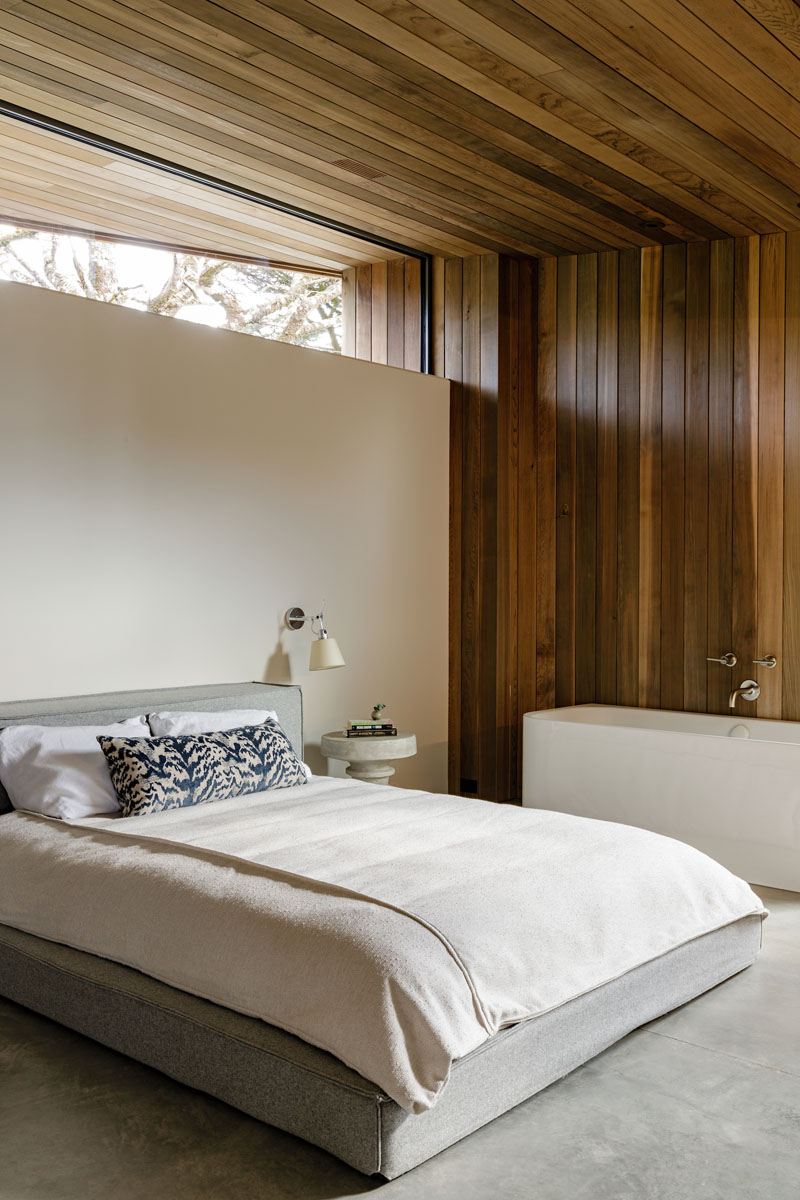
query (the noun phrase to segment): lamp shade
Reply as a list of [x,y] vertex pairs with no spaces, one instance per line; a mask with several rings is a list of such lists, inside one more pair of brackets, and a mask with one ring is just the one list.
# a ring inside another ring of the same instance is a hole
[[326,637],[315,640],[311,643],[309,666],[310,671],[330,669],[344,666],[345,662],[335,638]]

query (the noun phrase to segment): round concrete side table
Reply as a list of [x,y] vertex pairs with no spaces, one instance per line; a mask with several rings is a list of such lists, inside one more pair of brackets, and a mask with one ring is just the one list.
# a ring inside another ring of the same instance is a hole
[[321,752],[326,757],[349,762],[345,773],[354,779],[375,784],[386,784],[396,771],[390,761],[415,755],[417,750],[415,734],[399,730],[395,736],[358,737],[348,738],[345,732],[335,731],[323,735],[321,742]]

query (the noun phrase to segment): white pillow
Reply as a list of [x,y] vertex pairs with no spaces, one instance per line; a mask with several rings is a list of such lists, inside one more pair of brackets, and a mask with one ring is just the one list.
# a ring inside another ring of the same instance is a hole
[[98,735],[129,737],[149,737],[149,729],[144,715],[108,725],[74,726],[52,726],[24,725],[10,726],[0,731],[0,778],[14,808],[62,819],[72,819],[118,812],[120,807],[110,777],[105,757],[96,739]]
[[[281,724],[276,712],[271,710],[226,710],[215,712],[169,711],[148,714],[151,733],[155,736],[178,736],[186,734],[197,734],[221,732],[250,725],[259,725],[271,719]],[[313,774],[307,764],[302,763],[307,776],[310,780]]]
[[150,729],[154,736],[175,736],[222,732],[250,725],[260,725],[271,718],[280,724],[276,712],[269,710],[226,710],[217,712],[167,711],[148,714]]

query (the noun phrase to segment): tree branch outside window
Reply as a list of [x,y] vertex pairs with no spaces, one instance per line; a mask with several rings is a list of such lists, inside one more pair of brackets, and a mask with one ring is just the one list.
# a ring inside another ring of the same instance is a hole
[[341,279],[253,263],[241,263],[199,255],[0,225],[0,280],[24,283],[74,295],[306,347],[341,353],[342,337],[342,308]]

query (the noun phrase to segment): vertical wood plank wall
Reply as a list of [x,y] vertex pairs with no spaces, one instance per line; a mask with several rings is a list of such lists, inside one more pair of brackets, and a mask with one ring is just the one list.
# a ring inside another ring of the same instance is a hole
[[364,264],[343,272],[343,319],[344,331],[343,352],[347,355],[397,367],[419,370],[421,318],[420,293],[420,264],[418,259],[400,259]]
[[[491,255],[437,262],[434,276],[436,370],[451,379],[451,712],[450,789],[501,801],[519,795],[521,714],[532,709],[587,701],[721,713],[731,687],[752,676],[763,686],[757,715],[800,720],[800,233],[533,260]],[[387,264],[385,300],[382,271],[358,267],[349,289],[355,313],[351,352],[367,358],[382,355],[382,315],[405,289],[403,265]],[[740,659],[735,669],[705,662],[733,648]],[[756,668],[752,659],[776,653],[778,669]],[[378,290],[370,294],[368,271]]]
[[[553,658],[549,649],[539,658],[537,623],[529,624],[518,597],[536,596],[540,566],[535,553],[556,553],[552,524],[556,494],[545,481],[540,493],[533,446],[548,446],[555,462],[556,430],[549,411],[543,411],[541,430],[536,409],[537,265],[533,259],[486,255],[433,261],[434,369],[451,380],[450,698],[449,787],[453,792],[503,799],[518,794],[520,713],[553,702]],[[389,261],[386,277],[372,265],[344,272],[345,352],[376,361],[376,322],[394,303],[400,330],[405,315],[405,359],[389,358],[389,363],[417,368],[410,343],[419,337],[419,312],[409,305],[407,284],[410,260]],[[539,623],[545,637],[555,626],[554,599],[543,592]]]
[[[537,264],[533,259],[488,255],[446,260],[433,276],[441,281],[433,301],[442,314],[435,324],[434,362],[452,382],[451,402],[450,787],[453,792],[504,800],[519,793],[521,713],[552,701],[552,661],[540,661],[536,596],[545,555],[555,553],[555,541],[550,537],[556,499],[554,484],[539,488],[536,447],[548,449],[555,463],[556,429],[551,413],[537,408]],[[546,595],[538,619],[544,631],[555,628],[551,599]]]
[[[714,713],[726,711],[729,690],[747,677],[757,678],[763,691],[755,709],[758,716],[800,719],[800,234],[774,234],[756,238],[657,247],[561,259],[539,279],[540,353],[555,359],[552,371],[539,370],[539,406],[552,407],[559,430],[555,467],[539,446],[539,470],[556,479],[556,572],[543,571],[539,589],[549,586],[555,610],[554,671],[557,704],[593,701]],[[740,658],[734,670],[705,661],[730,649]],[[777,654],[777,670],[754,667],[753,658]]]

